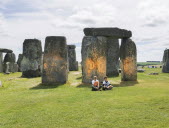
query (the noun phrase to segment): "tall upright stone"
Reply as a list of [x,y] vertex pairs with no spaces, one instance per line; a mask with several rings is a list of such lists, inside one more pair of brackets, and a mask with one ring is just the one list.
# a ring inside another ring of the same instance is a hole
[[78,71],[78,68],[76,60],[76,51],[75,50],[76,46],[74,45],[70,45],[66,46],[68,47],[68,53],[69,67],[69,71]]
[[92,36],[85,36],[83,39],[82,44],[82,48],[81,52],[82,58],[82,82],[85,83],[91,83],[92,80],[94,76],[97,76],[100,81],[103,81],[104,76],[106,76],[106,57],[107,42],[107,38],[105,37],[100,36],[96,37]]
[[[8,61],[9,62],[8,65],[9,66],[3,66],[8,68],[8,72],[13,72],[13,73],[18,71],[15,71],[14,65],[15,65],[16,58],[14,53],[6,53],[5,57],[4,58],[4,63],[5,65]],[[3,70],[6,71],[6,69]]]
[[68,54],[67,47],[66,38],[61,36],[48,36],[50,37],[46,37],[45,44],[44,54],[43,63],[42,84],[43,83],[47,84],[50,83],[56,83],[61,84],[66,83],[66,82],[68,78]]
[[3,54],[4,53],[0,52],[0,73],[4,72],[3,71]]
[[41,41],[37,39],[25,39],[24,43],[23,44],[23,57],[22,59],[20,68],[22,72],[22,77],[37,77],[41,76],[41,64],[42,50]]
[[137,81],[137,52],[135,43],[130,39],[126,38],[125,38],[123,39],[122,40],[120,50],[121,66],[121,71],[122,69],[121,73],[122,81]]
[[169,49],[167,49],[164,51],[163,60],[163,65],[162,72],[165,73],[169,73]]
[[20,54],[19,53],[17,62],[18,66],[18,71],[21,72],[21,63],[23,56],[24,55]]
[[108,37],[107,40],[107,51],[106,49],[107,53],[107,74],[106,72],[107,76],[119,76],[119,54],[120,50],[119,45],[119,40],[114,38]]

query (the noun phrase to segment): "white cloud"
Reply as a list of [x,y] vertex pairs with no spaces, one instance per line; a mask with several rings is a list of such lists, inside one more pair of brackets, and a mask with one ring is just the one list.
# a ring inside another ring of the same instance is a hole
[[[155,60],[162,60],[163,50],[168,46],[169,24],[168,22],[169,18],[169,14],[168,10],[169,6],[169,2],[166,0],[161,1],[147,0],[141,0],[137,1],[133,0],[126,0],[125,2],[121,0],[92,0],[88,1],[84,0],[50,0],[50,2],[47,0],[8,0],[0,1],[0,45],[7,48],[13,49],[17,54],[22,52],[22,44],[25,38],[36,38],[41,39],[44,47],[44,41],[46,36],[66,36],[68,44],[77,44],[81,43],[83,36],[83,28],[88,27],[118,27],[126,29],[132,30],[133,34],[132,38],[137,45],[138,53],[138,61]],[[78,61],[81,57],[80,52],[80,48],[78,45],[77,49]],[[4,35],[8,34],[8,36]]]

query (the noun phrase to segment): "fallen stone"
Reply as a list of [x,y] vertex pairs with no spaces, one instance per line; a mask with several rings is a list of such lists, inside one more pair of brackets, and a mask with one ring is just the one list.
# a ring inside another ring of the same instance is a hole
[[169,73],[169,49],[166,49],[164,52],[163,59],[163,63],[162,72],[165,73]]
[[66,38],[61,36],[48,36],[50,37],[46,37],[45,44],[44,56],[43,61],[43,68],[42,79],[42,83],[48,84],[49,83],[63,84],[67,82],[68,76],[68,52],[67,47]]
[[121,70],[122,81],[137,81],[137,52],[135,43],[130,39],[122,39],[122,41],[120,49],[120,54],[121,64],[121,68],[122,72]]
[[0,48],[0,52],[8,53],[12,53],[13,51],[9,49]]
[[159,73],[155,73],[157,72],[153,73],[148,74],[150,75],[159,75]]
[[137,69],[137,72],[145,72],[145,70],[143,69]]
[[121,38],[130,38],[132,36],[132,32],[124,29],[116,28],[116,27],[114,28],[85,28],[84,30],[84,34],[87,36],[104,36],[108,37]]
[[101,82],[106,75],[106,67],[107,61],[106,63],[107,50],[106,52],[107,46],[107,41],[106,37],[100,37],[102,36],[95,37],[89,36],[85,36],[83,39],[82,44],[82,48],[81,52],[82,58],[82,82],[85,83],[91,83],[92,80],[94,76],[97,76],[100,81]]
[[116,39],[110,37],[108,38],[107,39],[107,51],[106,49],[107,53],[107,74],[106,72],[107,76],[119,76],[119,54],[120,50],[119,45],[119,41],[120,40]]
[[25,39],[25,40],[23,44],[23,57],[21,61],[21,64],[20,68],[22,72],[22,77],[26,77],[28,78],[33,77],[37,77],[41,76],[41,67],[42,63],[41,65],[42,50],[41,41],[37,39]]

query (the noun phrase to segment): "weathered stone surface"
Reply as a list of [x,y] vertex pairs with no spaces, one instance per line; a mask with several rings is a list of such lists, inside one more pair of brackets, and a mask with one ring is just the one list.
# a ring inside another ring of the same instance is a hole
[[[4,58],[4,64],[7,65],[3,68],[7,68],[9,69],[4,69],[5,73],[8,72],[13,72],[13,73],[17,71],[14,70],[14,66],[16,59],[15,54],[13,53],[7,53]],[[7,64],[5,63],[10,62]],[[9,66],[9,67],[8,68],[8,66]]]
[[59,83],[61,84],[66,83],[66,82],[68,78],[68,52],[67,47],[66,38],[61,36],[48,36],[50,37],[46,37],[45,44],[45,48],[43,62],[43,70],[42,79],[42,83]]
[[0,52],[0,73],[4,72],[3,71],[3,54],[4,53]]
[[0,52],[8,53],[12,53],[13,51],[9,49],[0,48]]
[[121,71],[122,81],[136,81],[137,79],[137,52],[135,43],[130,39],[122,39],[122,41],[120,49],[121,66],[121,70],[123,71]]
[[167,49],[164,51],[163,60],[163,65],[162,72],[165,73],[169,73],[169,49]]
[[22,72],[22,77],[37,77],[41,76],[41,64],[42,50],[41,41],[37,39],[25,39],[24,43],[23,44],[23,57],[22,59],[20,68]]
[[78,65],[79,67],[78,62],[77,60],[76,62],[75,66],[76,64],[75,71],[78,71],[79,68]]
[[18,72],[18,64],[16,63],[14,63],[14,70],[12,71],[17,72]]
[[114,28],[85,28],[84,30],[84,34],[87,36],[104,36],[108,37],[121,38],[130,38],[132,36],[132,32],[124,29]]
[[21,72],[21,62],[23,58],[23,55],[21,54],[19,54],[17,62],[18,66],[18,71]]
[[76,51],[75,50],[76,46],[74,45],[69,45],[67,46],[68,50],[68,54],[69,66],[69,71],[77,71],[78,70],[77,66],[76,57]]
[[11,66],[10,62],[5,62],[3,65],[4,69],[3,67],[4,73],[9,74],[11,71]]
[[108,38],[107,39],[107,51],[106,49],[107,53],[107,74],[106,72],[107,76],[119,76],[119,52],[120,50],[119,45],[119,41],[120,40],[116,39],[110,37]]
[[106,57],[107,41],[106,37],[99,37],[101,36],[95,37],[89,36],[85,36],[83,39],[82,44],[82,48],[81,52],[82,58],[82,82],[85,83],[91,83],[92,80],[94,76],[97,76],[100,81],[103,81],[104,76],[106,76]]
[[4,58],[4,62],[10,62],[15,63],[16,59],[15,54],[13,53],[7,53]]

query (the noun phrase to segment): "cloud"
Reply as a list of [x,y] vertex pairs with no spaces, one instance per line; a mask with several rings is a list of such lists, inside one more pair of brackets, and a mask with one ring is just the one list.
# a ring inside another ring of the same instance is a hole
[[80,54],[81,48],[80,44],[84,35],[83,28],[88,27],[118,27],[131,30],[133,34],[132,38],[137,45],[138,53],[138,61],[155,60],[161,60],[162,58],[163,50],[167,47],[168,41],[169,29],[169,22],[168,24],[169,16],[168,11],[169,5],[169,1],[165,0],[161,1],[147,0],[138,0],[140,1],[130,0],[123,1],[117,0],[92,0],[88,1],[84,0],[50,0],[50,2],[47,0],[5,0],[0,2],[0,46],[8,48],[13,49],[17,54],[22,52],[22,44],[25,38],[37,38],[41,40],[44,47],[44,41],[46,36],[66,36],[68,44],[77,44],[77,50],[78,60],[81,61],[81,56]]
[[139,5],[138,7],[139,11],[140,17],[144,22],[143,26],[152,27],[156,27],[161,25],[165,25],[168,22],[169,18],[169,13],[168,9],[169,1],[165,0],[161,1],[147,0],[143,0]]

